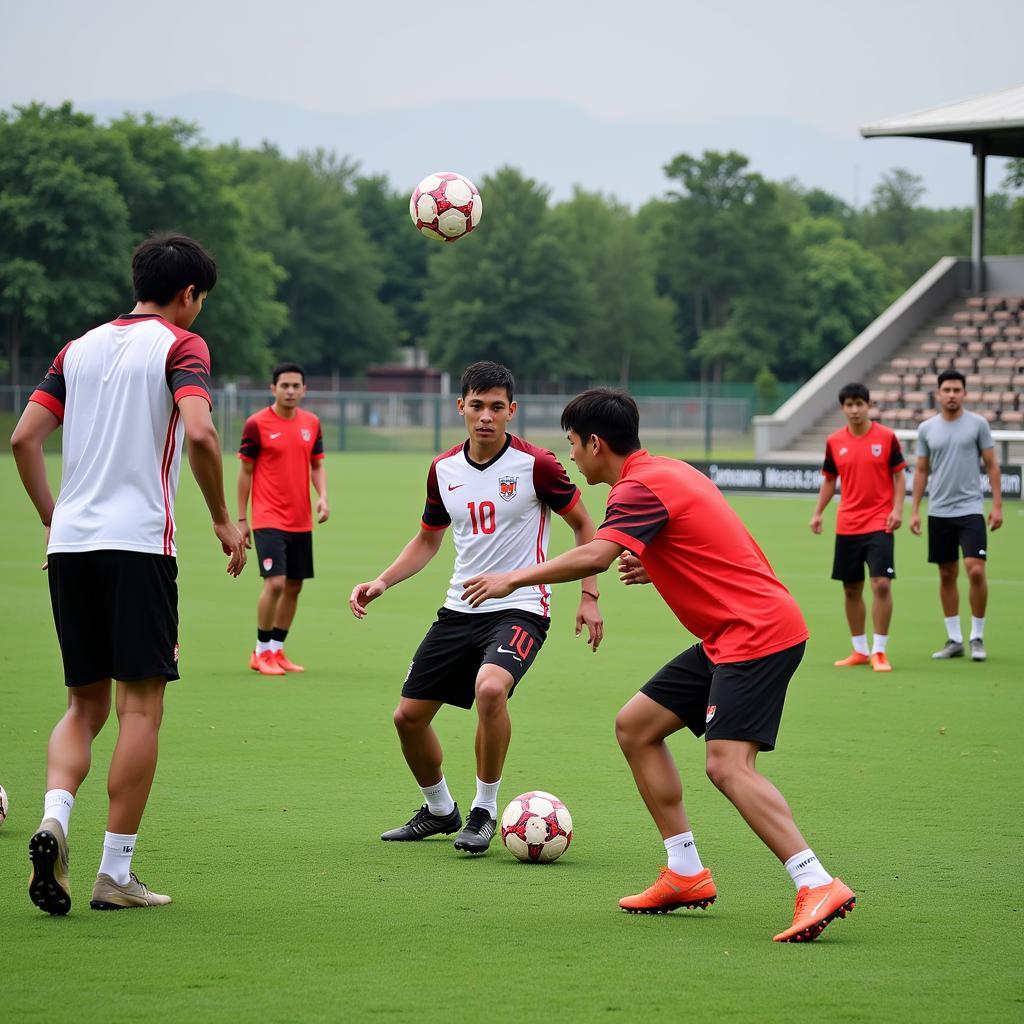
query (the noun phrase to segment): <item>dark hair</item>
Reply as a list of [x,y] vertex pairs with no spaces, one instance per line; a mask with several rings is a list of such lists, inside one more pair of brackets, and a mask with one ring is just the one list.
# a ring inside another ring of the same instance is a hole
[[858,399],[870,404],[870,396],[868,388],[863,383],[849,383],[840,390],[838,398],[839,404],[842,405],[848,400]]
[[149,237],[137,246],[132,257],[133,288],[136,301],[167,305],[182,290],[192,284],[196,295],[211,291],[217,281],[217,268],[213,257],[196,241],[186,236],[161,234]]
[[577,395],[564,408],[561,417],[561,426],[564,431],[572,431],[585,441],[592,435],[598,436],[608,444],[612,451],[619,455],[626,455],[640,448],[639,431],[639,413],[635,400],[624,390],[605,388],[594,388]]
[[302,378],[303,385],[305,382],[305,376],[303,368],[298,364],[294,362],[284,362],[274,367],[272,374],[272,383],[276,385],[281,375],[285,373],[298,373]]
[[469,392],[484,392],[497,388],[504,388],[507,393],[509,402],[513,401],[515,382],[511,371],[503,365],[489,361],[481,361],[472,364],[465,369],[461,378],[461,395],[464,400]]
[[938,376],[937,383],[937,387],[941,387],[941,385],[947,381],[959,381],[966,391],[966,378],[962,372],[954,369],[948,369],[941,372]]

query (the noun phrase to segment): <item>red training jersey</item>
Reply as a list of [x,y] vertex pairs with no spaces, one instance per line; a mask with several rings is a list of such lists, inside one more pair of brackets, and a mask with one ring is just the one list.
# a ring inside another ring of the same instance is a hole
[[827,437],[822,474],[830,479],[841,478],[841,490],[836,529],[838,535],[856,535],[886,530],[886,521],[894,504],[893,475],[907,466],[899,442],[891,429],[873,422],[868,431],[862,436],[854,435],[846,425]]
[[643,449],[627,457],[620,480],[611,488],[604,522],[595,536],[622,545],[639,557],[655,588],[685,627],[701,640],[712,663],[730,663],[765,657],[808,639],[808,629],[795,599],[775,575],[763,552],[712,481],[684,461],[652,456]]
[[310,467],[324,458],[322,433],[319,418],[305,410],[297,409],[294,417],[285,420],[270,405],[246,420],[238,455],[243,461],[254,462],[252,496],[252,529],[272,528],[292,532],[308,532],[312,530],[312,513],[310,495]]

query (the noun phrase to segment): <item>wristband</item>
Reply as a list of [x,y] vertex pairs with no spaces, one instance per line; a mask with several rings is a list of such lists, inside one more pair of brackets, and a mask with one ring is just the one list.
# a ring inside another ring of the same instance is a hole
[[590,591],[586,590],[582,590],[582,594],[591,597],[595,600],[599,600],[599,595]]

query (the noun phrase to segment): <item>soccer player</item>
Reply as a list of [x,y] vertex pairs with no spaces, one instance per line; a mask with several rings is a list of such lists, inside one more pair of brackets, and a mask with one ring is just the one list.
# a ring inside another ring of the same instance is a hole
[[[457,833],[454,848],[478,855],[487,850],[497,825],[498,793],[512,730],[506,703],[543,646],[549,625],[550,591],[542,583],[513,589],[487,609],[472,608],[461,601],[463,579],[476,574],[542,563],[546,558],[552,510],[569,523],[578,546],[591,540],[595,528],[577,489],[553,454],[506,432],[516,410],[513,375],[507,368],[492,362],[477,362],[463,372],[458,409],[466,421],[468,440],[433,459],[428,475],[426,503],[420,528],[391,565],[374,580],[356,585],[350,596],[351,611],[360,620],[367,614],[367,606],[389,588],[422,570],[439,550],[445,529],[452,524],[457,559],[445,602],[413,657],[394,718],[405,759],[423,794],[424,804],[405,825],[383,833],[384,841],[417,841],[436,834]],[[442,771],[442,748],[431,722],[443,704],[470,709],[475,699],[478,718],[476,737],[476,794],[464,826]],[[576,636],[586,624],[591,648],[596,652],[604,634],[595,580],[585,573],[576,621]]]
[[638,406],[626,392],[601,388],[582,393],[565,406],[561,420],[571,445],[571,457],[590,484],[611,484],[605,520],[592,541],[545,563],[465,579],[463,598],[474,609],[525,586],[565,582],[603,572],[618,558],[621,578],[628,584],[651,582],[679,619],[700,641],[667,664],[620,710],[616,720],[617,737],[643,799],[663,837],[668,859],[656,882],[640,894],[620,899],[620,908],[633,913],[661,913],[687,907],[707,907],[717,896],[715,883],[699,857],[682,798],[680,776],[664,740],[684,727],[706,739],[706,774],[783,864],[798,888],[792,925],[774,937],[776,941],[813,941],[830,921],[849,912],[856,900],[853,891],[826,871],[802,836],[780,791],[755,768],[758,752],[774,749],[788,683],[802,658],[808,633],[801,612],[740,520],[711,481],[685,462],[652,456],[640,447]]
[[[71,909],[67,835],[76,793],[89,772],[92,743],[111,711],[111,680],[116,680],[115,704],[119,730],[108,774],[109,809],[101,859],[90,905],[99,911],[169,904],[170,897],[150,891],[131,869],[138,831],[153,781],[166,682],[178,679],[178,626],[174,506],[183,440],[187,438],[190,466],[210,512],[214,532],[228,558],[227,573],[237,577],[247,560],[241,535],[230,517],[224,494],[220,440],[211,418],[209,349],[201,337],[189,330],[216,281],[216,264],[197,241],[181,236],[157,236],[140,243],[131,260],[136,304],[132,312],[93,329],[63,347],[27,405],[11,439],[20,476],[46,530],[49,589],[68,691],[68,709],[49,737],[43,820],[28,844],[32,870],[28,894],[35,905],[49,914],[64,915]],[[56,504],[47,482],[42,441],[63,423],[63,476]]]
[[[304,579],[313,578],[312,518],[310,484],[317,490],[316,520],[322,524],[329,518],[326,471],[320,422],[316,416],[298,407],[306,392],[304,372],[300,365],[289,361],[274,368],[270,390],[275,402],[246,420],[239,449],[240,467],[237,489],[240,528],[248,547],[254,539],[264,586],[257,605],[257,642],[248,662],[251,669],[267,676],[305,671],[286,657],[283,645],[293,621]],[[250,493],[252,497],[252,529],[247,520]]]
[[959,611],[958,570],[961,549],[969,582],[969,601],[972,614],[969,644],[972,661],[983,662],[987,657],[983,639],[988,592],[986,576],[987,545],[986,524],[979,469],[979,455],[991,484],[992,501],[987,524],[995,532],[1003,523],[1000,467],[995,456],[991,431],[985,418],[965,409],[966,379],[959,371],[947,370],[938,375],[936,395],[941,414],[919,424],[911,508],[910,529],[915,536],[921,533],[920,503],[929,480],[928,521],[928,561],[938,565],[940,583],[939,592],[948,638],[943,647],[931,655],[935,660],[963,657],[964,647]]
[[[836,536],[832,578],[843,583],[846,615],[852,637],[853,653],[833,664],[843,667],[871,664],[875,672],[891,672],[886,650],[893,607],[891,581],[895,579],[894,532],[901,525],[905,495],[905,462],[900,445],[893,431],[869,419],[870,395],[864,384],[852,383],[839,390],[839,404],[848,423],[827,438],[818,500],[809,525],[814,534],[822,533],[822,513],[835,493],[837,477],[842,479],[842,493],[836,524]],[[865,562],[870,574],[873,599],[872,614],[874,633],[870,653],[865,632],[866,610],[863,595]]]

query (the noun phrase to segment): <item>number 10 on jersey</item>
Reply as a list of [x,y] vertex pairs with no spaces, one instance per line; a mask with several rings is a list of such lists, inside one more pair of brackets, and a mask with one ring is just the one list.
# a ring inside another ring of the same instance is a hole
[[474,535],[482,534],[493,534],[496,528],[494,503],[490,501],[483,501],[478,504],[474,502],[468,502],[467,506],[469,511],[472,525],[472,531]]

